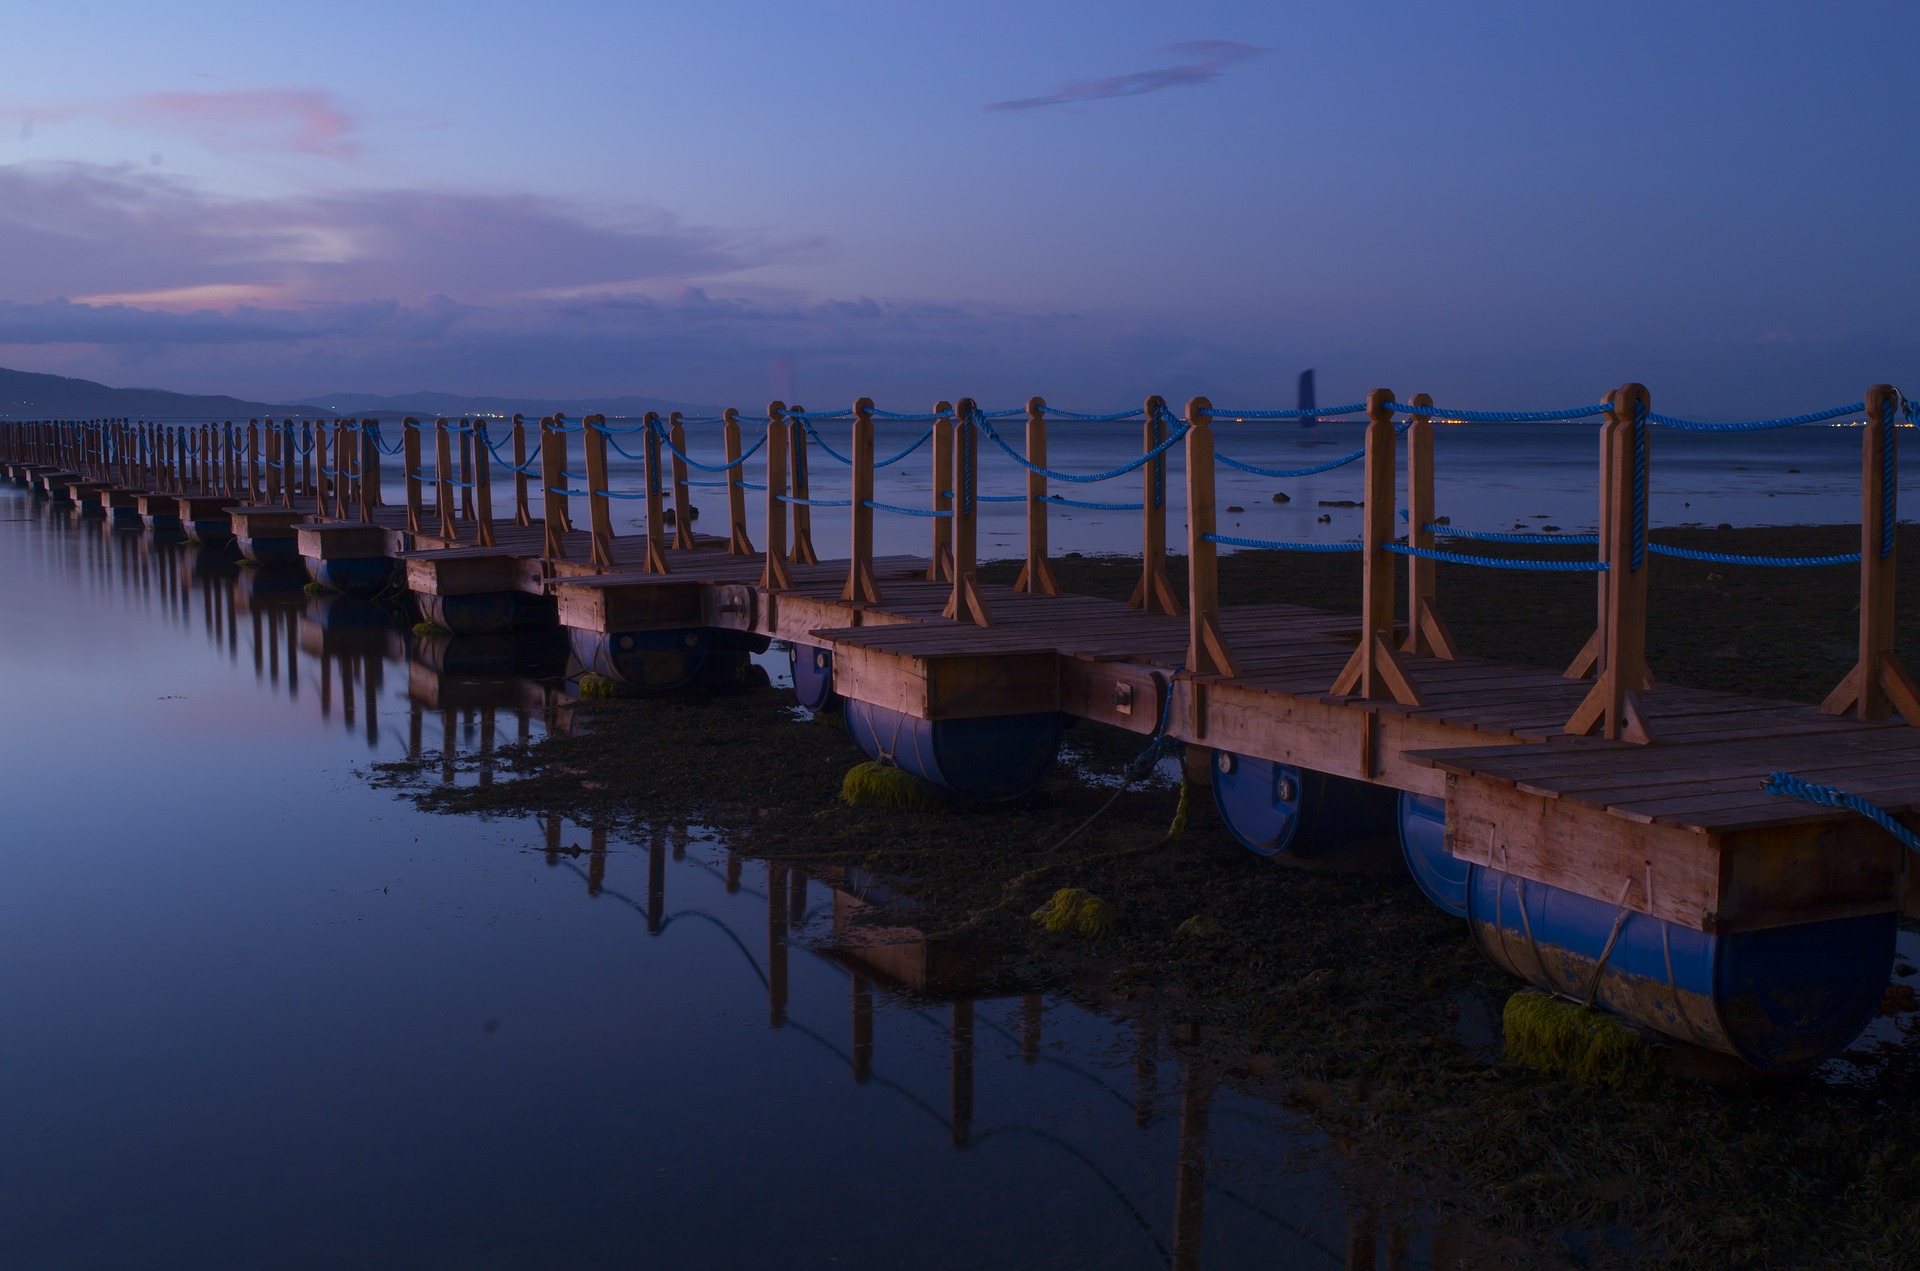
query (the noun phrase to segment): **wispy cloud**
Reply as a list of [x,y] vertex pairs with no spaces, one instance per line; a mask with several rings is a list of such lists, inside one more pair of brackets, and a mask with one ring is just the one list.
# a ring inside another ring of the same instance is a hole
[[297,154],[349,162],[359,156],[358,120],[329,89],[298,87],[197,91],[175,91],[70,102],[9,111],[21,120],[21,137],[31,137],[35,125],[73,120],[94,120],[117,128],[182,135],[214,152],[225,154]]
[[1164,54],[1174,54],[1186,59],[1171,66],[1131,72],[1115,76],[1075,82],[1039,96],[990,103],[985,106],[986,111],[1023,111],[1095,100],[1143,95],[1177,87],[1197,85],[1217,78],[1226,68],[1266,52],[1264,48],[1228,40],[1200,40],[1177,43],[1155,51]]

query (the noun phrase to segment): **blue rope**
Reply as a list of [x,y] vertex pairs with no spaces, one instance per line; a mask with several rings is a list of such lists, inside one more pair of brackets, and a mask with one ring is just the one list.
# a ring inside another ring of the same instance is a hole
[[952,516],[952,510],[940,510],[904,507],[869,500],[863,501],[862,506],[875,510],[904,515],[927,518],[944,518]]
[[1471,540],[1535,545],[1542,544],[1597,545],[1600,537],[1596,534],[1538,534],[1487,532],[1457,530],[1445,525],[1429,524],[1422,529],[1437,535]]
[[1654,424],[1686,431],[1707,432],[1735,432],[1758,431],[1785,428],[1820,422],[1863,412],[1865,408],[1864,401],[1800,416],[1735,423],[1711,423],[1675,418],[1651,413],[1648,418]]
[[851,499],[825,500],[818,500],[780,494],[775,496],[780,501],[787,504],[810,507],[849,507],[853,504]]
[[793,415],[802,425],[807,435],[813,439],[828,456],[844,466],[851,466],[853,461],[850,457],[842,455],[823,439],[814,427],[810,416],[803,412],[797,412]]
[[[1233,459],[1223,454],[1216,453],[1215,458],[1230,467],[1255,475],[1279,479],[1310,476],[1335,469],[1363,458],[1366,452],[1363,447],[1339,458],[1314,466],[1297,469],[1268,469]],[[1404,434],[1412,425],[1410,419],[1396,426],[1395,431],[1396,436]]]
[[600,497],[623,500],[643,500],[649,497],[647,493],[618,492],[599,490],[594,490],[589,493]]
[[1607,563],[1598,561],[1549,561],[1521,558],[1504,558],[1458,553],[1442,550],[1418,548],[1402,542],[1390,542],[1381,544],[1383,550],[1396,554],[1446,563],[1522,571],[1595,573],[1607,571]]
[[568,479],[587,479],[587,474],[569,471],[562,469],[558,475]]
[[[1043,416],[1056,417],[1068,420],[1094,422],[1113,422],[1138,418],[1144,416],[1144,408],[1108,414],[1084,414],[1048,406],[1043,411]],[[996,412],[996,414],[1011,416],[1017,414],[1025,414],[1024,410],[1018,411]]]
[[1821,556],[1762,556],[1721,553],[1673,547],[1649,542],[1647,548],[1654,554],[1699,561],[1732,565],[1768,567],[1809,567],[1859,564],[1862,558],[1858,552]]
[[887,467],[904,459],[913,453],[932,436],[933,429],[929,427],[920,437],[909,446],[888,459],[876,461],[874,465],[877,468]]
[[902,414],[874,408],[870,413],[874,418],[894,421],[931,423],[953,418],[951,411],[932,414]]
[[692,487],[712,487],[723,488],[729,485],[729,481],[721,480],[698,480],[690,479],[683,484]]
[[1647,512],[1649,469],[1649,440],[1648,409],[1643,398],[1636,404],[1636,414],[1633,422],[1634,466],[1634,478],[1629,572],[1639,572],[1645,564],[1647,552]]
[[1829,785],[1815,785],[1791,773],[1776,771],[1763,780],[1762,789],[1775,796],[1792,797],[1818,805],[1850,810],[1868,818],[1892,835],[1908,849],[1920,852],[1920,836],[1895,819],[1890,813],[1862,797],[1849,794]]
[[743,481],[742,484],[743,488],[754,491],[765,492],[767,488],[764,484],[755,483]]
[[1092,510],[1117,511],[1135,511],[1144,510],[1144,504],[1139,502],[1125,503],[1101,503],[1076,500],[1053,494],[1040,495],[1040,501],[1070,507]]
[[1209,413],[1216,421],[1227,415],[1237,420],[1248,419],[1316,419],[1353,414],[1368,409],[1365,401],[1344,406],[1336,407],[1283,410],[1249,410],[1214,407]]
[[1482,411],[1458,411],[1434,406],[1418,407],[1395,403],[1389,407],[1394,412],[1456,422],[1555,422],[1576,420],[1605,413],[1609,407],[1604,403],[1560,411],[1504,412]]
[[1138,458],[1104,472],[1092,474],[1069,474],[1034,465],[1010,446],[984,418],[976,416],[979,427],[997,446],[1023,468],[1052,480],[1085,484],[1101,482],[1135,471],[1156,459],[1184,439],[1188,428],[1184,425],[1178,426],[1167,439]]
[[568,489],[553,487],[546,487],[548,493],[570,497],[589,497],[589,492],[575,491]]
[[1202,540],[1221,545],[1247,548],[1310,552],[1336,552],[1361,551],[1364,545],[1360,543],[1343,543],[1335,544],[1251,539],[1215,534],[1204,534]]

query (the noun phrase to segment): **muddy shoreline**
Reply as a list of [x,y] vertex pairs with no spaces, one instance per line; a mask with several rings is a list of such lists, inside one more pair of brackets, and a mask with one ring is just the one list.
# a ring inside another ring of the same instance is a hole
[[[383,766],[379,778],[429,810],[500,817],[555,813],[626,835],[672,820],[714,826],[734,851],[820,870],[859,867],[900,883],[911,908],[875,916],[935,932],[961,928],[1008,951],[997,972],[1005,985],[1066,987],[1157,1020],[1234,1082],[1301,1111],[1333,1137],[1347,1186],[1386,1214],[1424,1209],[1477,1231],[1491,1262],[1617,1264],[1693,1267],[1920,1264],[1920,1132],[1908,1112],[1920,1065],[1914,1033],[1825,1079],[1729,1080],[1724,1064],[1690,1065],[1630,1089],[1586,1087],[1504,1062],[1487,1033],[1516,984],[1481,960],[1463,923],[1432,908],[1408,878],[1392,844],[1376,844],[1349,860],[1275,864],[1235,845],[1196,789],[1183,833],[1169,838],[1178,785],[1161,778],[1130,789],[1063,851],[1052,848],[1105,802],[1141,738],[1085,723],[1068,731],[1068,761],[1034,795],[1009,805],[927,812],[849,808],[837,798],[844,772],[862,758],[835,719],[802,720],[787,693],[745,687],[712,695],[581,704],[582,730],[497,754],[492,785],[440,785],[442,756]],[[1854,661],[1858,570],[1737,568],[1658,558],[1651,573],[1649,662],[1664,681],[1817,702]],[[1577,652],[1595,621],[1592,577],[1439,566],[1439,604],[1463,651],[1558,668]],[[1226,604],[1283,600],[1344,612],[1357,610],[1359,567],[1353,555],[1242,553],[1221,559],[1221,592]],[[1857,549],[1857,526],[1660,531],[1660,542],[1745,555],[1811,555]],[[1112,907],[1116,929],[1100,940],[1044,932],[1029,916],[1056,887],[1085,887]],[[1069,556],[1054,562],[1064,590],[1125,597],[1137,577],[1137,560]],[[1920,526],[1902,527],[1901,594],[1920,598]],[[1910,603],[1898,626],[1901,659],[1920,668],[1920,604]],[[1011,582],[1018,562],[993,562],[982,569],[989,581]]]

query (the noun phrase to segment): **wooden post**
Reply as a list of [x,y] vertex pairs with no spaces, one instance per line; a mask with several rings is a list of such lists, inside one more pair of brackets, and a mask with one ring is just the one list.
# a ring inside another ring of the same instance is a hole
[[972,398],[960,398],[956,404],[957,421],[954,434],[953,467],[951,475],[953,539],[953,590],[942,616],[958,621],[971,621],[980,626],[993,626],[993,619],[977,582],[977,460],[979,429],[976,404]]
[[406,529],[413,534],[421,533],[424,518],[421,485],[421,444],[417,421],[409,416],[402,421],[402,455],[405,480]]
[[1186,472],[1187,483],[1189,587],[1188,605],[1190,636],[1185,668],[1190,678],[1190,729],[1196,740],[1206,737],[1206,691],[1198,678],[1212,676],[1234,677],[1239,674],[1237,663],[1219,627],[1217,547],[1211,540],[1216,524],[1214,441],[1211,430],[1211,403],[1207,397],[1193,397],[1187,405]]
[[1911,725],[1920,726],[1920,690],[1895,657],[1895,582],[1897,563],[1897,409],[1901,395],[1890,385],[1874,385],[1866,395],[1867,426],[1863,431],[1860,613],[1857,663],[1819,708],[1823,714],[1838,715],[1852,711],[1861,720],[1882,720],[1895,710]]
[[694,550],[695,544],[689,486],[689,471],[687,462],[682,456],[686,451],[686,436],[682,412],[674,411],[669,416],[669,438],[672,444],[671,466],[675,520],[674,549],[679,550]]
[[1368,397],[1369,423],[1366,436],[1363,542],[1363,593],[1359,645],[1330,690],[1335,695],[1355,694],[1369,700],[1387,697],[1409,706],[1423,703],[1392,640],[1395,622],[1394,557],[1384,546],[1394,540],[1396,444],[1392,409],[1395,399],[1391,389],[1375,389]]
[[435,447],[436,465],[435,478],[438,531],[445,547],[459,544],[459,533],[455,518],[456,512],[452,442],[448,420],[444,417],[438,417],[435,426]]
[[568,524],[566,512],[565,479],[563,475],[567,460],[565,434],[559,430],[564,424],[564,416],[548,416],[540,421],[540,446],[544,533],[543,557],[554,561],[567,559],[564,537]]
[[809,450],[803,417],[805,409],[795,404],[789,411],[791,447],[789,458],[791,491],[792,541],[789,554],[790,561],[797,564],[818,564],[817,553],[811,539],[811,508],[807,502],[810,498]]
[[646,518],[645,532],[647,548],[644,567],[646,572],[664,574],[671,572],[665,554],[664,519],[664,498],[662,464],[661,425],[657,413],[648,411],[644,418]]
[[727,469],[725,474],[729,521],[728,555],[750,555],[754,553],[746,521],[745,488],[742,455],[742,439],[737,408],[727,408],[723,415],[723,440]]
[[766,551],[761,586],[774,591],[791,589],[792,585],[787,566],[787,505],[784,501],[787,485],[786,442],[788,426],[783,402],[776,400],[768,405],[766,452]]
[[473,476],[473,449],[472,420],[463,417],[458,424],[459,449],[458,454],[458,467],[461,492],[459,501],[462,516],[470,522],[475,518]]
[[317,498],[316,471],[319,460],[316,451],[318,444],[318,421],[303,423],[301,431],[305,441],[300,459],[304,492],[315,500],[315,514],[324,514]]
[[[1164,453],[1143,465],[1142,523],[1143,527],[1143,575],[1127,605],[1145,612],[1181,616],[1181,606],[1167,578],[1165,570],[1166,539],[1165,480],[1166,465]],[[1167,413],[1164,398],[1154,394],[1146,399],[1143,435],[1143,453],[1151,451],[1165,441]]]
[[264,437],[264,501],[269,504],[278,504],[283,502],[283,461],[281,455],[284,436],[282,428],[270,418],[266,421]]
[[851,534],[849,574],[840,598],[855,605],[879,603],[880,597],[873,571],[873,501],[875,481],[875,449],[872,399],[862,396],[853,403],[851,490]]
[[604,415],[595,414],[584,417],[582,421],[584,450],[589,501],[590,543],[589,563],[598,572],[604,572],[614,567],[608,472],[608,443]]
[[261,484],[260,434],[257,420],[250,420],[247,426],[246,441],[246,492],[244,502],[250,505],[260,496]]
[[484,419],[476,417],[472,423],[475,445],[474,453],[475,465],[473,478],[475,489],[476,531],[475,540],[477,545],[488,547],[496,546],[493,522],[490,464],[492,450]]
[[526,469],[528,461],[525,442],[525,422],[522,414],[516,413],[513,418],[512,429],[515,510],[514,525],[529,527],[532,523],[529,504],[529,484]]
[[[1430,528],[1436,515],[1434,486],[1433,427],[1428,415],[1415,413],[1407,433],[1408,508],[1409,512],[1408,542],[1411,546],[1424,550],[1433,550],[1436,537]],[[1436,570],[1434,561],[1411,556],[1408,561],[1408,631],[1403,647],[1405,652],[1457,659],[1457,648],[1437,608]],[[1432,406],[1430,395],[1416,393],[1410,404],[1416,408]]]
[[364,523],[373,523],[375,510],[383,505],[381,490],[381,453],[378,442],[378,418],[358,420],[361,459],[360,502],[360,517]]
[[1639,697],[1648,682],[1645,660],[1646,594],[1650,555],[1646,548],[1650,398],[1644,385],[1626,384],[1609,397],[1609,421],[1606,426],[1608,474],[1602,485],[1614,496],[1605,520],[1606,609],[1599,647],[1597,680],[1564,729],[1571,735],[1585,735],[1599,728],[1605,738],[1647,744],[1653,740]]
[[1047,478],[1032,468],[1044,468],[1047,463],[1047,445],[1044,398],[1035,396],[1027,402],[1026,458],[1031,466],[1027,472],[1027,558],[1013,589],[1033,594],[1058,595],[1059,587],[1048,558],[1048,531]]
[[953,501],[950,485],[953,463],[954,424],[951,416],[952,404],[941,400],[934,406],[931,508],[939,514],[931,519],[931,552],[927,580],[934,582],[951,582],[953,578]]

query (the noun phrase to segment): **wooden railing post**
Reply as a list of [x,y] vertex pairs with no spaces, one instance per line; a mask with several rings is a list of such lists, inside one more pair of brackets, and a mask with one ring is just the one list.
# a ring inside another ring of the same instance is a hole
[[476,517],[475,541],[478,546],[496,547],[491,488],[491,447],[485,420],[477,416],[472,422],[474,449],[474,498]]
[[746,521],[745,489],[743,465],[740,461],[743,450],[738,410],[728,407],[723,414],[723,443],[727,469],[725,475],[729,522],[728,555],[750,555],[754,553]]
[[[1163,453],[1142,466],[1143,480],[1142,497],[1143,554],[1142,576],[1127,604],[1144,612],[1181,616],[1181,606],[1166,575],[1166,461]],[[1165,441],[1167,413],[1164,398],[1154,394],[1146,399],[1143,435],[1143,453],[1150,452]]]
[[521,526],[530,526],[532,522],[529,503],[529,481],[526,469],[528,462],[525,440],[525,421],[521,414],[515,413],[512,423],[512,435],[514,475],[514,497],[515,505],[514,524]]
[[1605,738],[1647,744],[1654,740],[1645,718],[1640,695],[1650,684],[1645,661],[1646,596],[1650,554],[1647,549],[1647,505],[1649,497],[1650,396],[1644,386],[1630,382],[1608,397],[1609,420],[1605,428],[1607,473],[1601,485],[1613,498],[1603,519],[1606,603],[1596,662],[1598,669],[1596,681],[1565,727],[1567,734],[1586,735],[1598,728]]
[[1897,418],[1900,395],[1891,385],[1872,386],[1865,397],[1867,423],[1863,433],[1860,603],[1857,663],[1820,707],[1821,713],[1839,715],[1852,711],[1860,720],[1879,720],[1896,711],[1911,725],[1920,726],[1920,690],[1895,657],[1895,581],[1897,569]]
[[454,470],[449,422],[445,417],[438,417],[435,424],[435,482],[438,534],[447,546],[460,542],[455,516]]
[[789,410],[791,447],[789,454],[789,475],[791,490],[792,541],[789,552],[790,562],[798,564],[818,564],[818,556],[811,538],[811,524],[809,450],[804,421],[804,408],[796,405]]
[[875,483],[875,447],[872,399],[862,396],[854,402],[851,453],[851,533],[849,574],[841,595],[842,600],[856,604],[879,604],[880,597],[873,570],[873,502]]
[[1035,396],[1027,402],[1026,456],[1030,466],[1026,474],[1026,493],[1027,557],[1013,589],[1034,594],[1057,595],[1059,588],[1048,558],[1049,509],[1047,502],[1047,478],[1033,468],[1044,468],[1047,463],[1047,441],[1044,398]]
[[[1219,625],[1217,546],[1212,540],[1216,524],[1214,440],[1211,429],[1211,403],[1207,397],[1193,397],[1185,408],[1188,431],[1185,444],[1188,520],[1188,608],[1190,636],[1185,668],[1191,677],[1238,676],[1237,663]],[[1204,690],[1197,681],[1190,686],[1191,730],[1196,739],[1206,736]]]
[[475,517],[475,494],[473,482],[473,440],[472,429],[473,421],[469,418],[461,418],[458,423],[458,470],[460,486],[459,502],[462,517],[471,523]]
[[1369,700],[1388,697],[1409,706],[1423,703],[1393,640],[1395,621],[1394,557],[1384,547],[1394,540],[1397,438],[1393,423],[1395,397],[1390,389],[1375,389],[1369,396],[1364,465],[1363,576],[1362,611],[1358,647],[1330,690],[1336,695],[1355,694]]
[[567,458],[563,416],[547,416],[540,421],[540,446],[544,533],[543,556],[548,560],[557,561],[567,559],[564,536],[568,526],[565,471]]
[[586,477],[589,501],[590,546],[589,563],[597,572],[605,572],[614,566],[612,542],[614,535],[611,519],[608,450],[608,440],[604,414],[587,415],[582,422]]
[[958,621],[971,621],[980,626],[993,626],[993,620],[977,581],[978,439],[977,404],[970,398],[961,398],[955,403],[956,417],[951,478],[953,538],[953,590],[942,616]]
[[931,552],[927,580],[934,582],[951,582],[953,578],[953,523],[951,517],[953,501],[950,483],[953,467],[954,424],[951,417],[952,405],[945,400],[935,403],[932,442],[932,476],[931,509],[940,514],[931,519]]
[[664,514],[664,482],[661,437],[662,428],[657,412],[647,412],[644,418],[645,492],[646,522],[646,558],[644,567],[646,572],[665,574],[671,572],[665,555]]
[[[1429,415],[1414,413],[1407,434],[1408,509],[1409,513],[1408,544],[1423,550],[1433,550],[1436,536],[1431,528],[1435,515],[1434,429]],[[1434,561],[1411,556],[1408,561],[1408,632],[1402,648],[1407,652],[1450,659],[1458,658],[1457,648],[1437,608],[1436,566]],[[1415,409],[1432,406],[1428,393],[1415,394],[1410,403]]]
[[416,535],[421,532],[424,515],[422,496],[421,454],[422,449],[417,421],[410,416],[402,420],[402,457],[405,482],[405,502],[407,530]]
[[252,505],[260,495],[261,481],[260,433],[257,421],[250,420],[247,426],[246,443],[247,465],[245,502]]
[[378,422],[377,418],[358,420],[361,459],[360,512],[362,521],[371,524],[374,520],[374,511],[383,505],[381,486],[381,453],[379,445]]
[[356,453],[355,447],[349,438],[350,425],[347,420],[336,421],[334,429],[334,453],[336,473],[334,516],[338,519],[344,521],[349,519],[352,511]]
[[267,422],[263,438],[264,446],[264,501],[269,504],[282,503],[282,460],[281,455],[283,436],[282,428],[269,418]]
[[768,405],[766,452],[766,551],[761,586],[770,590],[790,590],[792,585],[787,566],[787,505],[784,500],[788,484],[786,449],[788,426],[783,402],[776,400]]
[[686,453],[686,434],[682,412],[675,411],[669,414],[668,433],[672,446],[671,465],[675,522],[674,546],[676,550],[693,550],[695,546],[689,485],[689,468],[682,455]]

